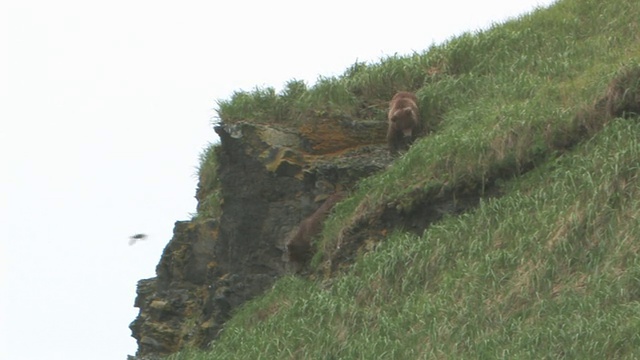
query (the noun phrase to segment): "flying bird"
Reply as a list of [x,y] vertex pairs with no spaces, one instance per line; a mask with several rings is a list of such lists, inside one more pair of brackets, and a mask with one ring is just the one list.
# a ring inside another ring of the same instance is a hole
[[130,237],[129,244],[130,245],[134,245],[137,241],[142,240],[146,240],[147,236],[146,234],[138,233],[140,234],[136,234]]

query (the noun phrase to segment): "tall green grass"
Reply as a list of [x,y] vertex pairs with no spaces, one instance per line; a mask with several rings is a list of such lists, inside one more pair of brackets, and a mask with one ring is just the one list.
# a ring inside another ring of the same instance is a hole
[[425,120],[433,132],[417,142],[385,172],[362,181],[352,197],[337,205],[325,226],[315,265],[323,265],[350,226],[389,201],[410,210],[417,194],[424,197],[445,191],[481,193],[490,183],[501,182],[505,195],[499,199],[483,200],[475,210],[463,215],[446,217],[419,236],[397,230],[363,255],[342,275],[317,281],[289,276],[278,281],[270,293],[243,306],[227,324],[224,333],[209,352],[188,350],[170,357],[175,360],[216,359],[289,359],[557,358],[640,358],[640,209],[640,119],[578,115],[598,108],[596,101],[605,95],[612,79],[640,64],[640,2],[626,1],[563,0],[552,6],[482,32],[466,34],[410,57],[390,57],[377,64],[355,64],[338,78],[324,79],[310,89],[299,83],[294,96],[261,90],[239,94],[219,104],[221,121],[299,122],[325,116],[383,119],[387,99],[398,89],[416,90]]

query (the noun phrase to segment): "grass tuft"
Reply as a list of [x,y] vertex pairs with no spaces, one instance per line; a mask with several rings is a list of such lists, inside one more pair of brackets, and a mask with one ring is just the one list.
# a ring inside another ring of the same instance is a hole
[[200,161],[198,169],[198,184],[196,194],[196,199],[198,200],[197,211],[194,218],[199,219],[219,218],[222,212],[221,208],[222,202],[221,189],[221,185],[218,174],[218,165],[217,156],[220,144],[216,143],[207,146],[200,155]]

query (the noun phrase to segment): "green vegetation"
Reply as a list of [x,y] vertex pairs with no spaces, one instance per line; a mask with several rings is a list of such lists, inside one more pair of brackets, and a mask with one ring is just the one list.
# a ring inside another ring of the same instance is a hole
[[245,305],[227,324],[225,331],[210,352],[186,351],[170,357],[175,360],[226,359],[284,359],[550,358],[640,358],[640,184],[640,3],[633,1],[562,0],[555,5],[474,35],[469,33],[410,57],[392,57],[372,65],[357,63],[338,78],[324,79],[309,89],[294,80],[281,95],[270,89],[238,93],[229,101],[219,103],[221,121],[302,122],[321,117],[384,118],[385,103],[397,89],[415,90],[432,133],[419,141],[387,171],[362,181],[353,196],[338,205],[326,224],[313,266],[324,269],[342,238],[359,221],[392,200],[405,210],[441,194],[482,193],[487,187],[500,185],[505,196],[481,202],[477,209],[463,215],[446,217],[419,236],[396,230],[342,273],[318,280],[290,277],[280,279],[268,294]]
[[203,219],[218,218],[221,214],[221,205],[222,201],[221,192],[221,186],[218,174],[218,166],[217,155],[219,147],[218,142],[207,146],[200,155],[200,163],[198,169],[198,176],[199,180],[196,195],[198,201],[197,212],[194,216],[195,219]]

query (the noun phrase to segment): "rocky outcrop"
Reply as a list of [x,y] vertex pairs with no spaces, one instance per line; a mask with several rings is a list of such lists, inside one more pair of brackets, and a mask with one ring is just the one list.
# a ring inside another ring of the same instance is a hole
[[176,223],[173,237],[166,247],[157,268],[155,278],[141,280],[138,284],[136,305],[141,311],[130,327],[138,343],[137,359],[152,359],[161,358],[186,346],[205,347],[218,336],[233,309],[270,288],[276,279],[289,271],[282,257],[287,237],[305,218],[314,213],[328,195],[337,191],[348,191],[357,181],[386,167],[391,161],[384,143],[386,124],[381,122],[353,122],[345,120],[326,120],[294,128],[287,128],[245,123],[218,126],[214,128],[222,141],[217,156],[222,204],[221,217],[213,219],[201,219]]

